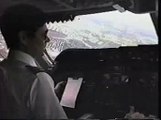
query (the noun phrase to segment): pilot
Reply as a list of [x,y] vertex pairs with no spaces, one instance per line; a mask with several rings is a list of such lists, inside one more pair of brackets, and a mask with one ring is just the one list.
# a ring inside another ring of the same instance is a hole
[[59,102],[54,89],[54,82],[48,74],[43,71],[41,71],[35,74],[26,66],[30,66],[30,68],[38,68],[40,67],[38,63],[35,58],[42,55],[45,49],[46,43],[50,41],[47,35],[48,31],[46,24],[47,21],[45,13],[37,7],[27,4],[16,4],[18,5],[11,6],[6,9],[1,17],[1,22],[0,26],[2,35],[3,35],[7,45],[9,52],[8,57],[0,63],[1,76],[4,75],[0,79],[1,86],[0,91],[0,118],[23,119],[66,119],[67,116]]

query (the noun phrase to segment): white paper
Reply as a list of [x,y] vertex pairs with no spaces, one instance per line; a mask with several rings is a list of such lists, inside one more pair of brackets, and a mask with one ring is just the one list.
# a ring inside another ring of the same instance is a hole
[[74,79],[69,77],[64,91],[62,98],[60,102],[61,105],[66,107],[75,108],[76,99],[80,89],[83,79],[83,78]]

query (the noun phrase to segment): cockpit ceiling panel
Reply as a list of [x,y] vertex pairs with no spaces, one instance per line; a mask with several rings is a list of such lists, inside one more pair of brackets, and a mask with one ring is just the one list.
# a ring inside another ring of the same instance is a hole
[[[71,13],[77,15],[93,13],[109,11],[115,10],[115,8],[111,7],[115,4],[118,4],[126,9],[128,9],[137,13],[142,12],[148,12],[155,11],[156,8],[155,3],[157,3],[158,0],[148,0],[148,2],[147,4],[147,0],[0,0],[0,16],[6,8],[11,5],[20,3],[24,3],[33,4],[37,6],[38,7],[42,8],[45,12],[50,13],[60,13],[64,12]],[[147,9],[146,7],[147,5]],[[142,9],[143,8],[145,9]]]
[[47,12],[52,12],[56,13],[54,12],[68,11],[72,11],[86,9],[103,7],[107,7],[111,5],[111,0],[101,0],[101,2],[98,0],[0,0],[0,14],[2,14],[5,9],[9,6],[14,4],[23,3],[33,4],[36,5],[36,6],[41,8]]

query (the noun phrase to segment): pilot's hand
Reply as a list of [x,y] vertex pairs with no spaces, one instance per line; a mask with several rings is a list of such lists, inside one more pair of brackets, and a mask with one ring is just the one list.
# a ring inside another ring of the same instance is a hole
[[64,91],[67,81],[62,81],[58,83],[57,83],[55,87],[55,92],[57,96],[59,99],[60,100]]
[[124,118],[131,119],[141,119],[145,118],[145,115],[141,113],[135,111],[135,107],[134,106],[130,106],[130,110],[129,113],[126,114]]
[[130,106],[130,110],[129,113],[126,114],[124,118],[129,119],[149,119],[158,120],[157,116],[152,115],[146,116],[142,113],[138,112],[135,111],[135,107],[134,106]]

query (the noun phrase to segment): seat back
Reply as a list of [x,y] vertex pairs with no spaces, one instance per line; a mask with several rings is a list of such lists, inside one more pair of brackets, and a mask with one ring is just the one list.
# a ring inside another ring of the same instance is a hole
[[5,82],[7,78],[7,76],[4,69],[0,67],[0,119],[6,119],[6,117],[8,118],[12,118],[11,111],[13,111],[13,109],[15,110],[13,106],[15,105],[14,102],[15,101],[13,97],[9,91],[8,90],[6,86]]

